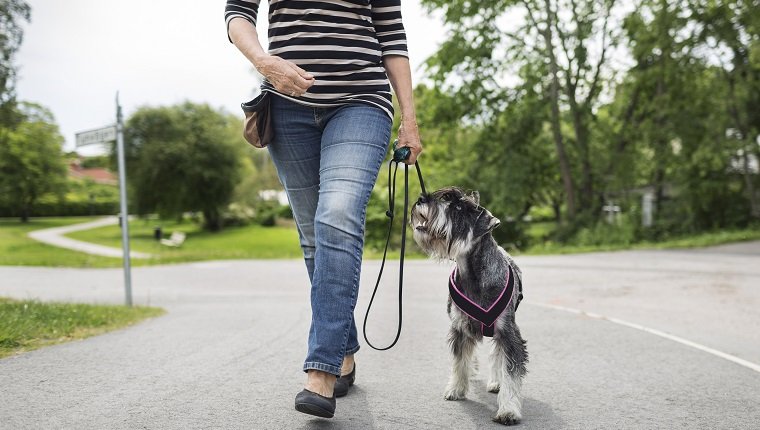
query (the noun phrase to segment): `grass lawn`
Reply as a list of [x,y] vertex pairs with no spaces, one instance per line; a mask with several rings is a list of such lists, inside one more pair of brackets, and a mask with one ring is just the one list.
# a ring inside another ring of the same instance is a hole
[[148,318],[162,315],[164,310],[152,307],[132,307],[108,305],[71,304],[61,303],[44,303],[36,301],[19,301],[0,297],[0,358],[50,345],[88,337],[128,326]]
[[0,218],[0,265],[16,265],[78,267],[107,267],[120,265],[121,259],[96,256],[43,244],[28,237],[27,233],[34,230],[56,227],[91,221],[100,217],[59,217],[54,218],[32,218],[26,223],[22,223],[16,218]]
[[748,229],[744,230],[733,230],[717,232],[709,232],[655,242],[646,241],[630,244],[591,245],[587,246],[566,245],[552,242],[544,242],[531,247],[522,255],[568,254],[572,253],[595,252],[637,249],[658,249],[691,248],[703,247],[752,240],[760,240],[760,229]]
[[[132,266],[139,266],[196,261],[227,259],[298,259],[302,257],[296,229],[292,227],[264,227],[256,225],[224,228],[221,232],[213,233],[202,230],[200,226],[190,221],[183,222],[147,220],[131,220],[130,225],[130,250],[150,253],[155,257],[148,259],[131,259]],[[68,217],[64,218],[33,218],[27,223],[22,223],[15,219],[0,219],[0,265],[25,265],[59,267],[122,267],[122,259],[96,256],[46,245],[33,240],[26,235],[29,231],[91,221],[99,217]],[[121,232],[119,226],[114,225],[70,233],[66,237],[121,249]],[[186,240],[180,248],[170,248],[153,239],[153,228],[160,224],[166,238],[174,231],[186,232]],[[378,259],[382,257],[382,251],[365,250],[365,259]],[[407,253],[408,258],[422,258],[420,254],[414,252],[414,246],[410,243]],[[390,251],[388,259],[398,259],[398,251]]]
[[[195,261],[227,259],[300,259],[301,255],[296,229],[292,227],[264,227],[256,225],[241,227],[229,227],[217,233],[203,231],[197,224],[189,221],[182,222],[147,220],[134,220],[130,222],[131,250],[152,253],[153,259],[132,259],[132,265],[138,266]],[[0,219],[0,265],[27,265],[73,267],[121,267],[121,258],[98,257],[41,244],[27,237],[26,233],[32,230],[90,221],[97,217],[68,217],[64,218],[34,218],[27,223],[21,223],[14,219]],[[631,249],[685,248],[707,246],[747,240],[760,240],[760,229],[752,229],[706,233],[658,242],[642,242],[633,244],[591,245],[587,246],[565,245],[545,240],[554,227],[553,222],[532,223],[527,233],[534,239],[534,246],[514,254],[531,255],[560,254]],[[115,225],[67,234],[72,238],[117,248],[121,248],[121,235],[119,227]],[[161,245],[153,239],[153,229],[159,222],[166,238],[174,231],[186,232],[186,242],[179,248],[172,248]],[[407,255],[410,259],[425,258],[416,248],[409,232]],[[364,259],[380,259],[382,251],[366,249]],[[393,261],[398,259],[398,251],[390,251],[388,259]]]
[[[135,220],[130,222],[130,244],[131,250],[151,253],[155,258],[147,259],[131,259],[133,266],[192,261],[227,259],[250,259],[301,258],[301,253],[296,228],[284,227],[264,227],[256,225],[241,227],[229,227],[215,233],[202,230],[200,226],[192,222],[160,221],[164,237],[168,237],[174,230],[186,233],[186,240],[179,248],[173,248],[162,245],[153,238],[154,227],[158,225],[156,220]],[[69,233],[67,237],[117,248],[121,248],[121,232],[119,226],[113,225],[99,228]],[[120,260],[116,259],[116,265],[121,265]]]

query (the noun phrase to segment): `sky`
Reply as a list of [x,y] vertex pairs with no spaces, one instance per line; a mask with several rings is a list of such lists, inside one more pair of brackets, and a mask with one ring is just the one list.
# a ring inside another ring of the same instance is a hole
[[[25,28],[23,43],[15,58],[18,69],[17,100],[39,103],[51,110],[66,141],[65,151],[74,150],[75,133],[114,124],[115,120],[115,101],[117,90],[126,117],[142,106],[158,106],[175,104],[186,100],[206,103],[233,113],[240,113],[240,103],[251,98],[256,81],[252,66],[227,39],[223,14],[224,0],[185,0],[179,8],[176,2],[165,0],[104,1],[100,0],[26,0],[32,8],[31,22]],[[424,78],[424,70],[420,66],[437,48],[446,34],[440,19],[428,16],[419,5],[419,0],[402,0],[402,8],[415,84]],[[99,148],[83,147],[77,151],[88,156],[99,152]],[[266,28],[261,21],[258,29],[261,41],[266,40]],[[266,5],[262,4],[260,14],[265,15]]]

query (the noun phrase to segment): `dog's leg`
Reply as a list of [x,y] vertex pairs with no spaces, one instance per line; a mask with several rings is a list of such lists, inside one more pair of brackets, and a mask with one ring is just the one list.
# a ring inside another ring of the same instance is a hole
[[499,338],[495,340],[503,358],[500,375],[500,390],[498,396],[498,410],[493,420],[501,424],[510,425],[518,423],[522,417],[521,413],[522,401],[521,391],[522,379],[526,372],[527,354],[525,343],[520,334],[519,328],[513,323],[507,323],[499,333]]
[[467,392],[469,387],[469,376],[472,364],[472,359],[476,340],[471,334],[456,327],[452,326],[450,331],[449,338],[453,360],[453,365],[451,375],[444,394],[445,400],[457,400],[465,398]]
[[502,378],[502,371],[504,364],[504,353],[495,340],[492,346],[491,357],[490,355],[491,363],[490,376],[487,385],[487,391],[494,393],[498,393],[500,389],[500,385]]
[[473,377],[477,375],[479,371],[479,361],[477,355],[473,354],[473,356],[471,362],[471,369],[470,376]]

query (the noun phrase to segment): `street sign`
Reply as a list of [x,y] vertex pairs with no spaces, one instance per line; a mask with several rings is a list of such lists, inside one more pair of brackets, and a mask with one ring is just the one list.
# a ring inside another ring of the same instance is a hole
[[76,147],[80,147],[88,145],[108,143],[117,140],[117,135],[116,126],[110,126],[102,128],[83,132],[81,132],[76,134]]

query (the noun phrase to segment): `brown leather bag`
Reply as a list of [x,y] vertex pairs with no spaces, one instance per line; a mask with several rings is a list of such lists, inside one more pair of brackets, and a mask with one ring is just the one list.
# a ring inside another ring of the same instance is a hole
[[270,111],[271,96],[270,92],[265,91],[252,100],[241,105],[245,115],[243,133],[245,140],[253,146],[259,148],[263,148],[273,141],[274,136],[272,124],[272,119]]

